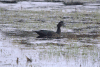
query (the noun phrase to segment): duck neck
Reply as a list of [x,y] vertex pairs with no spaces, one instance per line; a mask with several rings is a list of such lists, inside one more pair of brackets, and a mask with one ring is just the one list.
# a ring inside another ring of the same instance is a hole
[[57,27],[57,29],[56,33],[59,34],[61,33],[61,31],[60,27]]

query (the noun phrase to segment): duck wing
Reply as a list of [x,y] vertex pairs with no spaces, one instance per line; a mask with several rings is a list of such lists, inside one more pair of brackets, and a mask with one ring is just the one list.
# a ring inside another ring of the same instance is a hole
[[40,36],[49,36],[53,34],[54,33],[56,33],[54,31],[44,30],[40,30],[38,31],[34,31]]

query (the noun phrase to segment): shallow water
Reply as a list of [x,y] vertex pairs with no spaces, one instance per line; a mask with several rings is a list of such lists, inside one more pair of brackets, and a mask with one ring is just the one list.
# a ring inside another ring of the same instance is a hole
[[[100,59],[99,61],[99,56],[100,52],[99,54],[100,48],[95,45],[88,45],[85,43],[76,42],[72,40],[68,41],[68,39],[61,39],[57,40],[58,39],[48,40],[33,40],[36,38],[31,39],[30,43],[32,44],[26,44],[18,43],[18,41],[19,39],[23,39],[21,38],[13,38],[11,36],[11,38],[3,36],[3,34],[1,34],[0,37],[0,44],[1,42],[0,47],[0,66],[3,67],[16,67],[16,66],[20,67],[24,66],[25,67],[31,67],[29,66],[34,67],[59,67],[63,66],[64,67],[68,66],[73,67],[73,66],[78,67],[98,67],[100,66],[99,63]],[[62,44],[64,40],[67,40],[67,43],[63,45],[60,44]],[[26,57],[29,57],[27,58],[32,59],[32,62],[28,61]],[[23,38],[25,40],[27,38]],[[13,42],[16,41],[17,41],[17,42]],[[18,57],[18,61],[17,59]]]
[[88,12],[95,11],[99,11],[100,9],[100,5],[99,7],[100,3],[87,3],[84,5],[72,5],[66,6],[61,2],[33,2],[27,1],[29,2],[25,1],[22,1],[14,4],[0,3],[0,7],[7,8],[5,9],[12,10],[26,10],[39,11],[43,10],[46,11],[60,10],[62,10],[64,12],[68,12],[81,11],[90,11]]
[[[0,41],[0,67],[100,67],[100,47],[100,37],[92,38],[94,37],[84,37],[75,39],[63,38],[57,39],[39,38],[41,39],[35,38],[39,35],[31,31],[42,29],[49,29],[55,31],[56,29],[56,25],[58,22],[58,21],[63,19],[64,21],[69,20],[71,20],[71,22],[66,22],[66,26],[69,28],[62,28],[62,32],[64,32],[68,30],[72,30],[69,32],[78,32],[74,34],[84,33],[88,33],[96,29],[99,30],[100,30],[100,28],[99,24],[97,24],[95,19],[99,19],[97,14],[94,13],[92,17],[91,14],[86,13],[82,15],[84,18],[81,18],[81,14],[78,14],[79,19],[74,19],[77,17],[74,17],[73,11],[77,11],[74,9],[77,8],[79,12],[84,11],[88,12],[89,11],[99,11],[99,9],[97,9],[97,6],[95,7],[81,6],[83,5],[73,6],[64,6],[60,1],[60,3],[44,2],[43,1],[41,5],[37,5],[41,3],[39,2],[20,2],[16,4],[5,4],[1,3],[0,7],[1,7],[8,10],[1,10],[0,17]],[[96,17],[97,18],[92,19],[91,21],[95,23],[89,23],[84,24],[82,21],[82,23],[78,23],[82,20],[87,22],[90,21],[90,19],[94,17],[95,15]],[[67,16],[65,13],[67,13],[68,12],[72,12],[73,15]],[[33,13],[32,11],[28,12],[27,10],[33,10]],[[45,10],[45,11],[41,11],[39,10]],[[61,15],[59,15],[61,10]],[[62,16],[63,12],[66,12],[63,14]],[[5,7],[9,6],[8,7],[8,8]],[[45,12],[46,11],[48,11],[49,12]],[[58,13],[56,12],[59,11]],[[100,35],[100,32],[98,32],[99,33]],[[85,18],[84,16],[85,14]]]

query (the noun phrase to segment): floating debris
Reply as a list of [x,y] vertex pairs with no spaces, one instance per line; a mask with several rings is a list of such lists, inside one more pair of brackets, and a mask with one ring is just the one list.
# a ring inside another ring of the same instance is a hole
[[16,62],[17,64],[18,66],[19,60],[18,56]]
[[27,60],[27,62],[32,62],[32,59],[31,59],[26,56]]

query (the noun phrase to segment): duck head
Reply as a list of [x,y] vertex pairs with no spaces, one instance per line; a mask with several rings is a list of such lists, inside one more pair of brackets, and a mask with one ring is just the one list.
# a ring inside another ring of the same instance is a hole
[[62,21],[60,21],[57,25],[58,28],[64,26],[64,22]]

